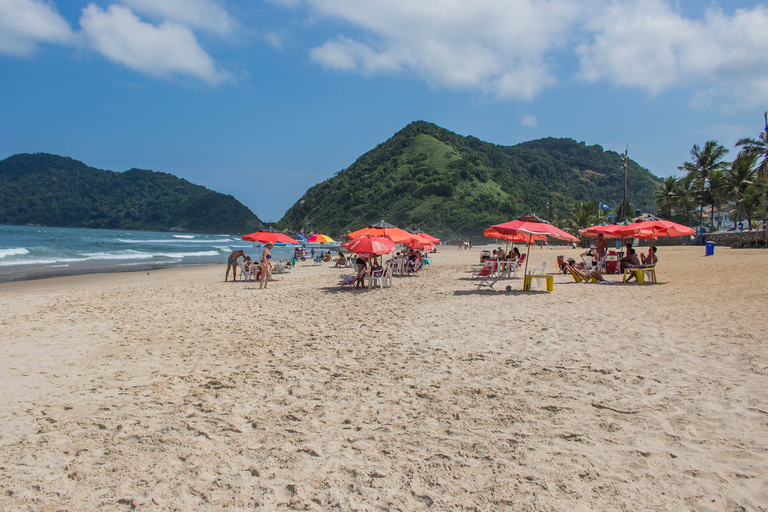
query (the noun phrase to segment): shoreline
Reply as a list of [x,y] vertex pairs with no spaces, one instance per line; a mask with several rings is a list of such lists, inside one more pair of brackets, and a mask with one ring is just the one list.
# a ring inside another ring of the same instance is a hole
[[46,267],[34,269],[24,269],[14,273],[0,270],[0,284],[41,280],[68,277],[85,276],[99,274],[114,274],[153,271],[180,268],[203,267],[221,265],[221,263],[180,263],[176,264],[140,262],[126,264],[79,267],[70,267],[54,268]]

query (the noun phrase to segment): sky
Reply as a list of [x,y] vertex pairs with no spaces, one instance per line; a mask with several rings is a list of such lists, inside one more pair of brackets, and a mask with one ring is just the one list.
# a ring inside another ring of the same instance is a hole
[[0,0],[0,160],[17,153],[47,152],[77,159],[92,167],[120,171],[137,168],[166,172],[237,198],[266,222],[278,221],[308,188],[333,176],[414,120],[430,121],[453,132],[506,146],[543,137],[567,137],[623,153],[658,176],[678,175],[693,146],[714,139],[732,150],[739,137],[757,137],[764,127],[763,112],[768,110],[768,3],[755,1],[583,0],[211,0]]

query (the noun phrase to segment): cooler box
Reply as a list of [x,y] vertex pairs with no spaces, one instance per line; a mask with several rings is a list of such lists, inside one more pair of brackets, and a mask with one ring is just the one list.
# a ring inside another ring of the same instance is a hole
[[619,273],[619,255],[614,253],[610,253],[606,255],[605,262],[605,268],[607,273]]
[[711,242],[707,241],[706,244],[705,254],[706,256],[710,256],[714,254],[715,242]]

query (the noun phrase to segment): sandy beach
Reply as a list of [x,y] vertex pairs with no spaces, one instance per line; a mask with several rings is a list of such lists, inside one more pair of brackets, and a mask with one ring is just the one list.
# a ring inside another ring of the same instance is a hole
[[[432,266],[415,277],[395,279],[392,289],[355,291],[336,286],[342,270],[305,261],[261,291],[257,283],[223,282],[225,265],[0,283],[0,510],[314,510],[737,511],[768,511],[768,264],[768,251],[719,248],[707,258],[702,247],[660,247],[659,284],[576,284],[569,275],[555,274],[554,292],[522,292],[522,279],[507,281],[498,291],[476,291],[470,277],[482,247],[462,252],[448,246],[432,257]],[[558,253],[574,256],[582,251],[552,247],[531,249],[531,264],[548,261],[552,273]]]

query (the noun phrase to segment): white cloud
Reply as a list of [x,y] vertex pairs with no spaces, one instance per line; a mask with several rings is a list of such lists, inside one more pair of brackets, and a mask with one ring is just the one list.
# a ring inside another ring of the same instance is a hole
[[93,48],[108,58],[138,71],[159,77],[190,76],[212,85],[216,85],[231,78],[228,73],[218,68],[211,56],[200,47],[190,29],[174,23],[165,22],[157,26],[142,21],[128,8],[118,5],[111,5],[105,11],[93,4],[89,4],[83,11],[80,24],[88,40]]
[[[311,58],[326,68],[369,75],[396,72],[414,75],[436,86],[477,91],[502,99],[529,99],[558,82],[557,70],[571,67],[559,65],[575,58],[581,66],[574,73],[583,80],[639,88],[656,95],[672,87],[690,87],[693,96],[712,97],[723,94],[744,101],[765,102],[768,95],[768,8],[764,4],[727,13],[713,6],[696,19],[681,13],[671,0],[510,0],[503,2],[495,0],[388,0],[303,0],[314,20],[325,18],[346,23],[350,29],[310,49]],[[297,0],[270,0],[274,3],[296,7]]]
[[526,115],[521,118],[521,124],[522,126],[531,127],[537,127],[538,125],[538,121],[535,115]]
[[581,61],[581,77],[590,82],[602,80],[618,85],[643,88],[654,95],[676,86],[691,86],[699,95],[706,96],[725,94],[746,102],[765,102],[768,97],[768,8],[760,5],[752,9],[738,9],[731,16],[716,8],[709,8],[701,20],[686,18],[671,8],[669,4],[660,0],[646,0],[641,3],[625,1],[613,1],[592,18],[587,28],[595,35],[592,41],[577,48]]
[[54,4],[38,0],[0,0],[0,53],[15,56],[26,56],[31,54],[35,49],[38,43],[67,43],[73,40],[74,36],[69,24],[58,12]]
[[201,29],[220,34],[229,34],[234,30],[236,23],[232,17],[219,3],[209,0],[121,0],[133,10],[162,20],[176,23],[196,29]]
[[511,0],[504,2],[493,0],[477,0],[470,2],[459,0],[393,0],[386,2],[374,0],[306,0],[316,14],[345,21],[369,33],[365,40],[358,40],[342,35],[311,50],[312,58],[326,67],[365,74],[400,71],[413,73],[436,85],[459,89],[475,89],[500,98],[531,98],[542,89],[556,81],[546,54],[566,45],[575,21],[580,19],[583,3],[575,0]]

